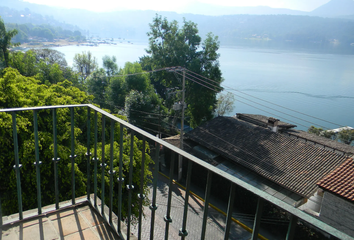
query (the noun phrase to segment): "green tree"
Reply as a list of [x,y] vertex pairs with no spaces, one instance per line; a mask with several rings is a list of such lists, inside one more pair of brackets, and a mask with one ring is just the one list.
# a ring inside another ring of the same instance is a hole
[[0,19],[0,59],[1,57],[4,61],[6,67],[10,66],[9,65],[9,51],[8,49],[13,46],[17,46],[20,44],[18,43],[12,43],[11,41],[18,32],[17,29],[15,29],[8,31],[6,29],[5,24],[1,18]]
[[167,109],[162,105],[163,100],[159,96],[152,92],[152,93],[148,94],[136,91],[132,89],[126,97],[125,102],[125,112],[127,116],[130,123],[143,129],[149,132],[154,133],[158,132],[162,120],[157,117],[162,114],[167,114]]
[[136,62],[135,63],[127,62],[122,70],[121,68],[118,74],[121,76],[112,77],[110,80],[109,85],[107,89],[106,99],[110,105],[120,108],[124,108],[126,95],[131,91],[135,90],[144,94],[150,94],[154,93],[154,88],[149,79],[149,74],[144,72],[140,64]]
[[[22,76],[17,70],[8,67],[4,72],[4,76],[0,78],[0,108],[16,108],[30,106],[71,105],[89,103],[93,98],[72,85],[69,81],[64,81],[57,84],[45,85],[35,78]],[[32,111],[17,112],[17,123],[19,150],[20,159],[22,166],[21,170],[27,174],[21,175],[23,210],[37,208],[36,183],[36,174],[33,162],[34,153],[33,118]],[[16,176],[13,170],[14,160],[14,148],[12,138],[12,114],[1,112],[0,117],[0,146],[2,150],[0,157],[0,164],[1,172],[0,179],[2,192],[1,199],[3,214],[8,215],[18,211],[16,184]],[[40,168],[41,180],[42,202],[43,206],[54,203],[55,199],[53,180],[53,164],[51,160],[53,156],[53,131],[51,110],[40,110],[38,114],[39,146],[40,150],[39,157],[43,163]],[[57,128],[58,156],[60,160],[58,164],[59,185],[59,201],[71,199],[71,178],[66,177],[71,175],[71,148],[71,133],[70,110],[66,108],[57,109]],[[86,169],[87,159],[85,155],[86,151],[87,133],[83,131],[86,125],[86,108],[74,109],[75,127],[74,131],[75,143],[75,176],[75,182],[76,196],[86,195]],[[133,218],[137,217],[139,207],[137,193],[142,185],[146,194],[148,190],[147,185],[152,174],[148,169],[148,165],[152,163],[149,153],[148,143],[142,150],[142,142],[135,137],[133,153],[134,166],[133,179],[134,190],[133,195]],[[123,144],[123,176],[128,182],[129,178],[130,144],[130,135],[124,130],[123,143],[119,143],[120,132],[120,126],[116,123],[115,128],[114,155],[114,170],[119,173],[119,144]],[[140,183],[141,155],[146,154],[144,182]],[[106,190],[109,190],[109,166],[105,171]],[[109,161],[110,144],[106,144],[105,158]],[[123,216],[127,217],[127,201],[124,201]],[[102,122],[99,116],[98,123],[98,135],[102,130]],[[127,197],[126,183],[123,183],[123,199]],[[115,197],[118,191],[118,184],[116,181],[113,186]],[[101,148],[102,144],[98,143],[99,148],[98,153],[101,157]],[[94,143],[94,135],[91,131],[91,142]],[[91,114],[91,122],[93,123],[94,114]],[[107,192],[106,204],[109,203]],[[97,178],[100,184],[100,173]],[[110,137],[108,133],[106,143]],[[107,121],[107,130],[110,127]],[[124,116],[118,116],[125,120]],[[116,210],[116,200],[114,204]]]
[[[67,85],[63,82],[65,86],[57,85],[48,86],[40,84],[40,81],[34,78],[22,76],[16,69],[7,68],[4,75],[0,80],[0,108],[16,108],[28,106],[43,106],[87,103],[91,98],[76,88]],[[26,111],[17,114],[17,121],[19,149],[19,154],[21,161],[22,169],[26,174],[22,175],[21,182],[24,209],[29,209],[37,207],[36,198],[36,194],[35,173],[33,166],[34,144],[32,125],[33,115],[31,111]],[[1,183],[6,192],[2,194],[2,208],[6,214],[17,212],[16,181],[15,172],[11,169],[14,163],[14,155],[12,137],[12,123],[11,114],[7,113],[0,113],[0,143],[2,151],[0,158],[0,167],[2,171],[0,178]],[[53,175],[51,159],[53,157],[52,126],[50,111],[44,110],[38,113],[39,117],[38,121],[40,154],[40,158],[43,163],[41,166],[41,181],[42,200],[43,204],[52,204],[55,198],[53,190]],[[70,153],[70,118],[69,109],[58,109],[58,132],[58,140],[59,156],[62,161],[58,164],[59,170],[59,185],[61,194],[60,197],[61,200],[70,198],[71,193],[70,189],[71,181],[65,177],[70,174],[71,165],[69,157]],[[86,181],[79,169],[75,167],[77,176],[76,181],[77,190],[76,194],[81,195],[85,194]],[[84,120],[79,111],[75,111],[75,118],[76,124],[75,131],[75,136],[77,139],[81,131],[78,127]],[[76,154],[80,156],[85,153],[85,149],[84,144],[76,143]],[[80,157],[76,159],[76,165],[78,166],[85,162],[85,157]]]
[[73,66],[74,64],[74,69],[79,72],[80,75],[83,83],[85,83],[86,78],[94,71],[98,68],[98,65],[96,59],[89,50],[86,54],[86,52],[79,53],[74,55],[74,61]]
[[86,82],[88,93],[94,96],[94,103],[98,104],[102,107],[106,106],[106,100],[105,102],[106,96],[106,89],[108,85],[109,81],[108,77],[107,77],[104,68],[100,68],[96,70],[87,78],[87,84]]
[[342,142],[346,144],[351,145],[351,144],[354,140],[354,129],[345,129],[341,131],[338,134],[338,139]]
[[39,62],[42,60],[46,61],[49,64],[58,64],[62,70],[67,67],[67,62],[65,58],[65,54],[59,51],[47,48],[43,48],[38,49],[34,49],[30,50],[33,51],[36,57],[36,61]]
[[320,136],[334,140],[336,140],[336,136],[337,137],[335,132],[328,130],[323,130],[322,128],[318,128],[314,126],[311,126],[308,130],[309,133],[316,134],[314,135]]
[[[184,21],[183,26],[179,28],[177,21],[168,22],[166,18],[164,19],[160,16],[156,16],[150,26],[150,32],[148,32],[149,40],[149,48],[146,50],[148,55],[141,58],[140,61],[144,70],[153,70],[161,68],[176,66],[181,66],[202,76],[213,79],[215,87],[211,87],[212,89],[205,88],[197,82],[190,81],[186,80],[186,101],[188,105],[187,113],[191,118],[191,126],[197,126],[202,122],[212,119],[216,104],[216,95],[221,89],[219,86],[222,80],[221,73],[219,67],[217,51],[219,47],[218,38],[209,33],[203,43],[201,41],[196,24],[190,21]],[[165,99],[167,99],[167,93],[169,88],[182,87],[180,81],[176,78],[174,74],[166,71],[161,71],[156,73],[152,74],[153,84],[157,92]]]
[[115,112],[116,112],[124,108],[125,102],[125,97],[127,93],[127,89],[125,79],[124,77],[112,77],[110,81],[109,85],[107,89],[106,99],[107,103],[111,106],[111,110]]
[[221,93],[220,92],[217,98],[217,104],[215,112],[217,116],[223,116],[226,114],[231,112],[234,108],[234,104],[235,98],[233,94],[229,92],[225,94]]
[[121,72],[123,76],[124,75],[128,76],[125,76],[125,80],[127,87],[127,92],[131,92],[129,91],[134,90],[144,93],[149,93],[153,91],[153,86],[152,86],[149,78],[149,74],[144,72],[141,65],[137,62],[133,63],[129,62],[127,62]]
[[109,77],[116,74],[118,71],[118,65],[116,63],[116,57],[114,56],[110,57],[106,55],[107,56],[104,56],[102,60],[103,60],[103,66],[106,71],[107,76],[109,76]]

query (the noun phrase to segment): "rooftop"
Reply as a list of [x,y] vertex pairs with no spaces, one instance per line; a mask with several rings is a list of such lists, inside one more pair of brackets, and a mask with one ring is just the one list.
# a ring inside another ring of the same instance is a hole
[[[251,124],[234,119],[229,119],[216,125],[216,129],[233,129],[233,121],[238,121],[246,131],[246,135],[238,134],[243,138],[244,146],[236,147],[232,137],[236,132],[215,132],[202,128],[197,128],[206,136],[205,141],[212,136],[215,145],[207,148],[213,151],[224,147],[222,153],[235,154],[235,160],[245,163],[244,177],[239,178],[186,152],[91,104],[83,104],[5,109],[0,109],[9,120],[12,118],[12,128],[7,124],[7,142],[1,142],[2,149],[8,148],[15,153],[10,154],[1,170],[3,182],[10,182],[10,188],[1,188],[0,221],[1,239],[77,239],[134,239],[135,233],[138,237],[150,233],[150,239],[159,239],[171,235],[178,239],[187,235],[193,239],[205,239],[199,236],[211,236],[208,232],[216,232],[209,224],[209,209],[212,205],[205,205],[211,201],[210,187],[213,183],[213,174],[222,177],[230,186],[227,203],[222,204],[227,211],[222,224],[215,222],[223,237],[212,237],[212,239],[235,237],[233,233],[233,205],[236,195],[235,186],[243,188],[258,199],[258,206],[255,210],[255,217],[248,229],[254,235],[263,234],[258,224],[263,211],[261,206],[263,202],[268,202],[282,209],[292,220],[286,223],[287,236],[293,237],[298,224],[297,219],[340,239],[354,239],[353,237],[297,208],[284,198],[274,195],[272,188],[262,189],[253,183],[248,171],[261,170],[261,166],[265,166],[265,173],[276,174],[280,178],[288,171],[278,164],[272,167],[267,161],[276,154],[285,154],[284,159],[301,155],[301,151],[294,153],[279,135],[263,128],[262,138],[253,132]],[[200,179],[205,183],[205,201],[194,202],[195,197],[190,191],[192,165],[196,164],[209,172],[207,178]],[[186,186],[185,193],[179,189],[173,194],[174,184],[174,162],[177,155],[188,162],[188,172],[184,179]],[[168,183],[162,186],[158,185],[160,161],[159,155],[160,145],[172,151]],[[152,184],[150,194],[145,191],[141,182],[146,178],[145,171],[146,167],[152,167]],[[71,126],[71,131],[65,131],[65,138],[62,144],[67,148],[58,147],[58,139],[62,138],[57,130],[58,120],[66,126]],[[313,147],[313,161],[319,161],[316,165],[327,165],[320,161],[329,151]],[[33,155],[24,160],[22,153],[27,143],[34,143],[30,151]],[[154,163],[150,163],[146,150],[147,141],[152,147],[151,156],[155,156]],[[253,147],[265,161],[261,161],[247,150]],[[279,152],[272,152],[274,143],[285,144]],[[20,126],[25,127],[28,138],[24,141],[22,131],[17,131]],[[143,220],[143,208],[152,216],[148,221]],[[38,136],[44,129],[49,138],[39,140]],[[81,139],[75,138],[75,127],[82,131]],[[102,155],[96,153],[100,145],[110,147],[110,152],[102,146]],[[176,206],[173,199],[176,194],[180,197],[180,206]],[[222,154],[211,154],[203,149],[198,150],[202,153],[214,157]],[[29,125],[25,126],[15,120],[25,118]],[[49,172],[52,176],[48,181],[40,177]],[[43,154],[44,143],[48,144],[49,154]],[[18,209],[18,214],[3,217],[1,213],[12,214]],[[337,154],[338,167],[344,156]],[[107,206],[99,202],[98,195],[105,200]],[[251,138],[256,138],[257,147],[251,144]],[[123,148],[125,143],[130,144],[130,151],[127,150]],[[312,165],[308,163],[306,171],[311,171]],[[135,221],[137,225],[137,232],[132,230]],[[161,232],[156,231],[159,224],[163,227]],[[59,175],[58,168],[67,170]],[[55,202],[55,206],[41,207]],[[161,204],[158,193],[164,197]],[[197,228],[197,237],[191,237]],[[191,218],[192,212],[196,213],[196,218]],[[71,197],[71,201],[59,202]],[[74,196],[88,195],[79,199]],[[221,143],[230,139],[230,144]],[[41,190],[45,187],[49,188],[47,192]],[[83,176],[82,182],[75,181]],[[80,141],[80,149],[75,140]],[[267,138],[273,144],[267,144]],[[78,113],[81,118],[74,118]],[[119,124],[121,131],[116,131]],[[38,209],[25,211],[34,207]],[[117,217],[112,211],[117,211]],[[143,226],[147,222],[147,229]]]
[[308,143],[280,133],[275,133],[269,130],[232,117],[218,117],[186,134],[186,137],[232,161],[243,166],[280,185],[304,197],[310,197],[317,188],[316,183],[325,176],[335,169],[347,159],[347,157],[329,150],[317,147]]
[[328,175],[320,181],[318,183],[319,186],[324,189],[340,196],[348,200],[353,201],[354,201],[354,161],[351,157],[342,164]]

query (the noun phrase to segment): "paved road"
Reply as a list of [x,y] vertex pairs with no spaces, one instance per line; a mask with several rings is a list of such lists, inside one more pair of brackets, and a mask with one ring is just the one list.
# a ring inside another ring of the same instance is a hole
[[[163,218],[166,214],[168,194],[168,180],[159,174],[157,194],[157,203],[159,207],[156,212],[154,236],[156,240],[164,239],[165,233],[165,228],[166,224]],[[171,216],[172,220],[169,229],[169,239],[180,239],[178,234],[179,230],[182,226],[185,191],[173,183],[172,192]],[[198,199],[191,195],[190,194],[189,202],[187,224],[187,228],[188,234],[187,239],[200,239],[201,235],[202,221],[203,215],[204,203]],[[208,222],[206,233],[206,239],[216,240],[217,239],[223,239],[226,217],[215,210],[209,207]],[[243,228],[235,223],[232,223],[230,237],[230,239],[248,240],[251,236],[251,234]],[[150,221],[151,213],[150,208],[146,207],[144,208],[145,218],[142,224],[142,239],[149,239],[150,235]],[[132,230],[133,233],[136,237],[138,234],[138,228],[136,225]],[[152,186],[150,186],[151,191],[148,198],[152,200]]]

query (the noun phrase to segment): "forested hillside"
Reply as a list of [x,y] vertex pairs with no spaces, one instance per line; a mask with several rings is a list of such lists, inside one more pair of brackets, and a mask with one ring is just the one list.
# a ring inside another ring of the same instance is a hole
[[[183,19],[190,20],[197,24],[200,36],[205,38],[210,31],[219,38],[221,46],[226,45],[249,45],[274,48],[281,47],[293,47],[327,49],[339,48],[344,52],[354,52],[354,19],[348,15],[341,18],[330,18],[301,15],[255,15],[242,14],[236,15],[213,16],[190,14],[178,14],[174,12],[157,12],[169,20],[177,20],[179,25],[183,25]],[[31,35],[39,36],[50,39],[61,37],[70,38],[78,40],[83,36],[95,36],[113,38],[126,38],[147,43],[149,38],[146,34],[149,30],[148,24],[156,15],[156,11],[116,11],[100,13],[81,9],[71,9],[57,8],[25,2],[4,0],[0,7],[0,14],[6,23],[26,24],[26,26],[8,25],[9,29],[16,28],[20,31],[15,40],[22,42]],[[343,9],[343,4],[349,0],[333,0],[317,9],[323,12],[330,6],[334,9]],[[346,12],[350,13],[350,9]]]

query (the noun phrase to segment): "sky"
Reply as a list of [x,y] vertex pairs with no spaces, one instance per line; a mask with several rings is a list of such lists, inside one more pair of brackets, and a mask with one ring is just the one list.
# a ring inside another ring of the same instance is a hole
[[92,11],[102,12],[106,11],[119,10],[117,9],[126,10],[128,9],[133,10],[144,10],[167,11],[172,11],[182,13],[184,8],[190,4],[196,7],[198,3],[202,3],[225,6],[268,6],[274,8],[287,8],[295,10],[307,11],[311,11],[330,1],[328,0],[252,0],[201,0],[180,0],[176,1],[162,0],[120,0],[121,1],[113,0],[57,0],[23,0],[23,1],[40,4],[70,8],[80,8]]

